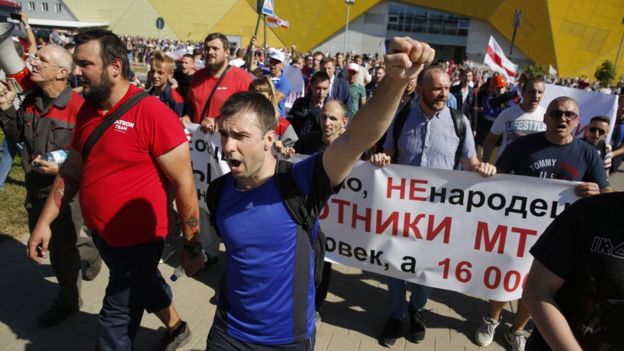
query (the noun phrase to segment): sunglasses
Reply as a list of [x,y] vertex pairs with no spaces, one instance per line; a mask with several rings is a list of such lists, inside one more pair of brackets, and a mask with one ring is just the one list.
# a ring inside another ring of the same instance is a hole
[[596,127],[592,127],[588,129],[591,134],[593,134],[597,132],[602,136],[602,135],[606,134],[607,131]]
[[553,110],[549,112],[548,113],[549,117],[554,118],[560,118],[565,115],[565,119],[569,121],[578,118],[578,114],[572,111]]

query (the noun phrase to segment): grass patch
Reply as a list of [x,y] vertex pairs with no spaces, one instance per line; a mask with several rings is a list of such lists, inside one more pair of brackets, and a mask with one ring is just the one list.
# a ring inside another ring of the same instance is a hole
[[[28,225],[27,214],[24,205],[26,195],[26,191],[24,183],[24,172],[21,166],[21,159],[17,154],[13,161],[13,166],[5,183],[4,190],[0,192],[0,236],[2,234],[14,237],[28,233]],[[0,140],[4,140],[4,134],[0,131]]]

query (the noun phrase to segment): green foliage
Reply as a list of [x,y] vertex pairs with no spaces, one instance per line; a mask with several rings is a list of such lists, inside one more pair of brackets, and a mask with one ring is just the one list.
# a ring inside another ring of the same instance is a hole
[[546,69],[536,64],[532,64],[532,65],[525,66],[522,70],[522,75],[525,81],[526,80],[533,78],[540,77],[544,78],[547,74],[547,73]]
[[594,76],[602,87],[609,87],[611,81],[615,78],[616,74],[615,68],[614,64],[607,60],[606,59],[596,70]]

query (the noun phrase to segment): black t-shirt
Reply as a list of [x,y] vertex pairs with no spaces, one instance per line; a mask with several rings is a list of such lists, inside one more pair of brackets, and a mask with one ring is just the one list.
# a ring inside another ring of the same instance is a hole
[[[556,275],[566,280],[555,296],[556,303],[568,322],[578,341],[585,350],[624,350],[624,234],[620,226],[620,219],[624,210],[624,193],[620,192],[594,196],[579,200],[552,222],[530,251],[534,258]],[[550,350],[536,329],[527,344],[527,350]]]
[[304,135],[299,139],[297,141],[294,146],[295,151],[299,154],[311,155],[317,152],[325,151],[328,145],[324,144],[322,141],[322,133],[319,131],[313,131]]
[[599,155],[590,145],[576,138],[571,143],[564,145],[556,145],[547,141],[544,131],[520,137],[507,146],[497,161],[496,166],[501,172],[534,177],[560,179],[573,181],[596,182],[602,190],[609,185],[604,168],[604,164]]

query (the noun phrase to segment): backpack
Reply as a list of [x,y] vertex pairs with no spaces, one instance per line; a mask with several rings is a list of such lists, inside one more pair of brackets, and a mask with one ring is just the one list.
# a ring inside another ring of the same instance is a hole
[[[410,112],[418,102],[418,98],[413,98],[408,102],[406,103],[396,115],[394,121],[394,126],[392,132],[394,152],[392,163],[395,163],[398,158],[399,151],[398,146],[398,139]],[[466,135],[466,127],[463,114],[455,109],[450,108],[451,115],[455,132],[459,139],[458,146],[455,155],[454,169],[459,169],[461,154]]]
[[[325,236],[321,229],[316,217],[311,216],[307,208],[306,201],[307,197],[301,193],[296,183],[291,170],[293,165],[290,161],[278,160],[276,174],[276,179],[278,190],[280,194],[284,205],[294,222],[306,232],[312,248],[314,252],[314,280],[316,288],[321,283],[325,254]],[[209,211],[209,218],[217,233],[220,237],[220,233],[216,219],[216,206],[225,183],[227,179],[232,174],[228,173],[211,181],[206,196],[206,201]]]

